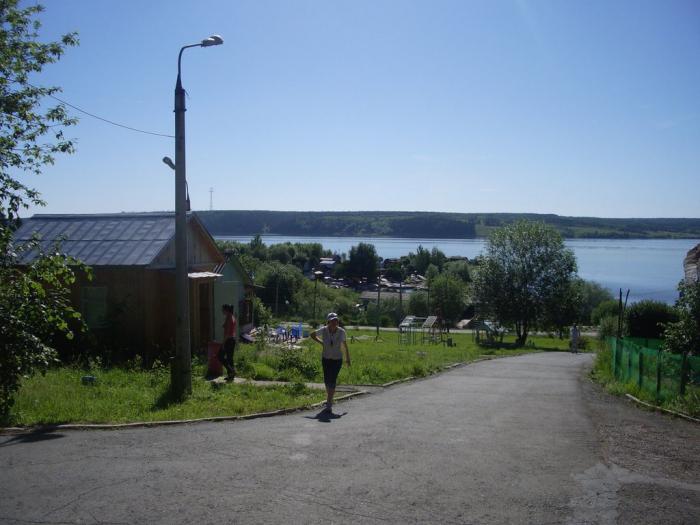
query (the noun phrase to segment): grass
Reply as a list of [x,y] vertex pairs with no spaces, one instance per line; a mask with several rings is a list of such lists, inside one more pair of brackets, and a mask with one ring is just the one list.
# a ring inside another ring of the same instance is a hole
[[645,390],[640,388],[636,381],[622,382],[615,378],[612,371],[612,351],[605,345],[598,349],[591,375],[592,379],[601,384],[608,393],[620,396],[629,394],[641,400],[656,406],[695,417],[700,417],[700,387],[693,385],[689,385],[685,396],[675,395],[658,403],[654,395]]
[[[290,385],[263,387],[250,385],[210,383],[204,379],[205,364],[193,363],[193,395],[182,403],[176,402],[169,397],[169,371],[163,368],[147,371],[136,368],[86,369],[71,367],[60,367],[27,379],[23,383],[11,414],[10,424],[19,426],[46,425],[65,423],[122,423],[138,421],[157,421],[240,415],[306,406],[326,399],[323,390],[308,389],[300,382],[322,382],[320,347],[315,343],[306,340],[297,351],[273,346],[239,345],[235,358],[239,375],[253,379],[289,381]],[[436,344],[399,345],[396,332],[381,331],[379,341],[375,341],[374,332],[349,329],[348,334],[352,365],[343,367],[339,379],[340,384],[381,384],[408,377],[422,377],[438,371],[448,364],[473,361],[481,356],[517,355],[538,351],[567,350],[568,341],[548,337],[532,337],[525,348],[512,349],[513,340],[506,338],[502,347],[485,348],[478,346],[469,334],[452,334],[453,347]],[[95,384],[84,385],[80,379],[86,375],[96,376]]]
[[[88,370],[66,367],[51,370],[44,376],[38,375],[25,380],[12,410],[10,424],[24,426],[43,424],[78,423],[122,423],[138,421],[155,421],[241,415],[287,408],[307,406],[325,398],[323,392],[292,384],[288,386],[260,387],[249,385],[210,383],[203,378],[203,366],[194,366],[192,396],[182,403],[174,402],[169,395],[169,371],[165,369],[149,371],[114,368],[106,370],[98,369]],[[87,374],[94,375],[97,381],[91,385],[83,385],[80,378]]]
[[[537,351],[568,350],[568,341],[545,337],[532,337],[525,348],[512,348],[514,338],[506,338],[502,347],[485,348],[477,345],[470,334],[450,334],[455,346],[449,347],[439,344],[429,344],[399,345],[397,332],[381,331],[379,341],[375,341],[375,331],[357,330],[349,328],[347,334],[352,362],[352,367],[343,366],[339,376],[339,384],[377,385],[408,377],[422,377],[438,371],[448,364],[470,362],[483,355],[518,355]],[[322,372],[320,366],[320,345],[311,341],[304,341],[299,350],[290,350],[283,347],[271,347],[261,352],[252,345],[243,346],[237,349],[237,367],[242,375],[257,379],[268,379],[322,382]]]

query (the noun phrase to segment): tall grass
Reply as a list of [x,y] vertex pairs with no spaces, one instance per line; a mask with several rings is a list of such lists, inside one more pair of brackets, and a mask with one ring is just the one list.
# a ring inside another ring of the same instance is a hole
[[[172,401],[169,391],[169,372],[166,368],[151,371],[119,369],[93,369],[89,370],[67,367],[50,370],[44,376],[38,375],[27,379],[22,385],[11,414],[10,424],[21,425],[72,423],[118,423],[138,421],[154,421],[240,415],[286,408],[306,406],[322,400],[324,396],[322,392],[305,388],[301,385],[279,386],[261,388],[251,385],[210,383],[203,378],[203,368],[197,366],[193,375],[193,392],[191,397],[180,403]],[[94,384],[83,384],[81,378],[89,373],[96,378]]]
[[629,394],[648,403],[695,417],[700,416],[700,388],[694,385],[689,385],[685,396],[678,395],[658,403],[654,395],[639,387],[637,381],[633,380],[626,382],[619,381],[613,374],[612,365],[612,352],[607,343],[601,341],[590,376],[604,387],[606,391],[614,395],[622,395]]

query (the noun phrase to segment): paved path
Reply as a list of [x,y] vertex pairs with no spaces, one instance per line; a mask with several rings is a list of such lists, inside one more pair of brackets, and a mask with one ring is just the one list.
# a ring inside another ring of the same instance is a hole
[[[628,471],[618,472],[602,461],[601,445],[582,392],[582,378],[592,356],[548,352],[482,362],[338,405],[338,412],[348,412],[338,419],[315,419],[313,411],[269,419],[115,431],[81,431],[31,436],[0,436],[0,523],[426,523],[571,523],[616,523],[617,515],[616,492]],[[678,487],[697,496],[697,485],[686,482]]]

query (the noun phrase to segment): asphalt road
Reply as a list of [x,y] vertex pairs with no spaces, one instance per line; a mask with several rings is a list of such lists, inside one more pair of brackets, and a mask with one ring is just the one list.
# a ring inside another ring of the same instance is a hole
[[[625,514],[640,510],[636,499],[649,498],[649,492],[636,490],[647,485],[681,493],[692,514],[700,488],[692,473],[679,480],[632,471],[607,461],[592,409],[587,400],[585,373],[592,356],[548,352],[483,362],[339,404],[340,419],[317,419],[312,411],[259,420],[111,431],[75,431],[29,436],[0,436],[0,522],[5,524],[48,523],[469,523],[594,524],[626,523]],[[657,523],[641,514],[633,523]]]

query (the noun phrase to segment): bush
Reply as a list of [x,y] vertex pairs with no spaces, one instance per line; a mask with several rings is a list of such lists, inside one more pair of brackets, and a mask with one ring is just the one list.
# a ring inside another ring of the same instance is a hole
[[627,335],[632,337],[651,338],[658,339],[662,338],[667,323],[675,322],[679,319],[673,308],[665,303],[652,300],[643,300],[632,305],[626,310]]
[[619,301],[615,300],[605,300],[599,304],[592,310],[591,317],[591,322],[595,325],[601,324],[602,319],[606,317],[612,317],[617,318],[619,311]]
[[282,352],[279,362],[279,367],[282,375],[286,371],[293,373],[296,371],[302,377],[308,379],[313,379],[319,371],[319,367],[318,362],[307,357],[301,349],[289,349]]
[[605,341],[609,337],[616,337],[617,335],[618,321],[617,316],[608,316],[601,317],[599,324],[598,334],[600,341]]

